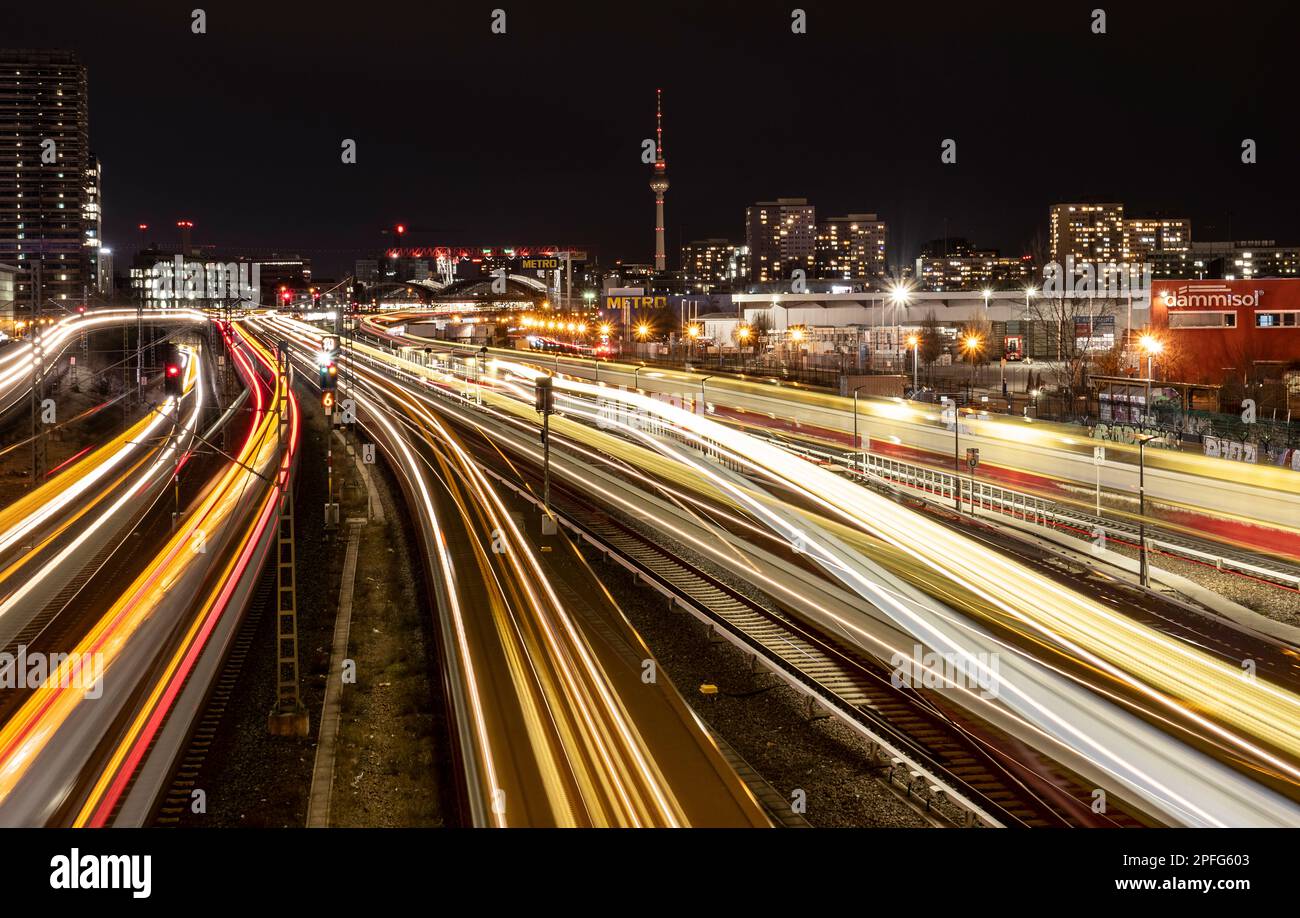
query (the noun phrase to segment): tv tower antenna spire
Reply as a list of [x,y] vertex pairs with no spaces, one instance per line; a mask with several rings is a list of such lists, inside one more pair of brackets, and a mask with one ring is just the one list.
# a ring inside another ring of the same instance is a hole
[[656,211],[655,238],[655,272],[662,272],[666,270],[666,259],[664,219],[664,200],[669,184],[666,172],[666,163],[663,155],[662,102],[662,89],[656,89],[656,154],[650,186],[655,195]]

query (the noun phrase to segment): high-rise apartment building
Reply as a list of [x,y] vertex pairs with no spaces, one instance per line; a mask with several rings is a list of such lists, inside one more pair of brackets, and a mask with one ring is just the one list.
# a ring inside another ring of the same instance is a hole
[[21,268],[16,294],[19,309],[32,309],[33,265],[40,263],[41,303],[75,303],[97,290],[101,220],[101,170],[89,148],[89,127],[87,73],[74,52],[53,50],[0,50],[0,159],[0,260]]
[[822,278],[849,279],[871,279],[883,277],[886,273],[886,225],[876,214],[860,213],[828,218],[818,224],[815,242],[815,256],[816,276]]
[[1051,260],[1063,266],[1068,256],[1078,263],[1087,262],[1097,264],[1117,263],[1129,261],[1128,226],[1124,216],[1124,205],[1120,203],[1087,204],[1083,203],[1063,203],[1050,206],[1049,239]]
[[775,201],[759,202],[746,209],[746,241],[750,254],[750,279],[757,282],[788,280],[795,269],[802,269],[807,277],[814,277],[817,227],[815,207],[804,198],[780,198]]

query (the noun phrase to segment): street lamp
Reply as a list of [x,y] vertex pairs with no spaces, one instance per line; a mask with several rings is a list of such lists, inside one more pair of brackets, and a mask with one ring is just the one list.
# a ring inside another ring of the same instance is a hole
[[1153,357],[1163,352],[1164,345],[1162,341],[1150,332],[1140,336],[1139,345],[1141,351],[1147,355],[1147,371],[1145,408],[1149,416],[1154,417],[1151,411],[1151,385],[1153,374]]
[[743,374],[745,364],[744,355],[744,350],[747,345],[752,335],[752,329],[746,325],[740,325],[737,329],[736,334],[741,358],[740,363],[740,368]]
[[964,338],[961,346],[971,364],[971,383],[969,393],[969,397],[973,402],[973,388],[975,381],[975,359],[983,344],[981,336],[977,334],[971,333]]
[[859,454],[860,458],[860,471],[864,471],[861,464],[864,458],[863,454],[860,450],[861,442],[859,434],[858,392],[869,384],[865,383],[854,388],[852,393],[853,401],[853,448],[854,452]]
[[913,351],[913,398],[918,388],[918,377],[919,349],[920,337],[914,334],[907,337],[907,344]]
[[1149,567],[1148,550],[1145,535],[1145,497],[1144,474],[1145,447],[1148,442],[1156,438],[1156,434],[1140,434],[1134,438],[1139,446],[1139,571],[1140,585],[1145,588],[1149,587]]
[[895,324],[895,334],[894,339],[891,343],[892,348],[896,353],[900,330],[898,312],[898,307],[908,305],[910,298],[910,293],[907,287],[901,283],[897,283],[891,288],[890,297],[891,304],[894,308]]

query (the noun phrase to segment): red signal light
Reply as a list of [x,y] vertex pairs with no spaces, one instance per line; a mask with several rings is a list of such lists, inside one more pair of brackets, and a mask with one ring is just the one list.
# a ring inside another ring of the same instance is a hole
[[395,228],[397,234],[402,235],[406,232],[406,228],[405,224],[398,223]]
[[180,371],[180,367],[174,364],[168,364],[166,368],[166,374],[171,377],[179,376]]

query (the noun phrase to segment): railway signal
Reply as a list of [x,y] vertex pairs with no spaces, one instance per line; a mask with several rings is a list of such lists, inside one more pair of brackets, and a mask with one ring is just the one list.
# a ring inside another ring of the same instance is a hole
[[322,350],[318,357],[319,386],[324,391],[330,391],[336,389],[338,368],[335,358],[337,352],[338,338],[331,336],[325,336],[322,341]]
[[168,345],[165,350],[164,357],[164,391],[166,395],[179,397],[183,392],[182,370],[179,349],[174,345]]
[[321,405],[327,417],[332,415],[335,402],[335,396],[333,391],[326,389],[322,394]]

